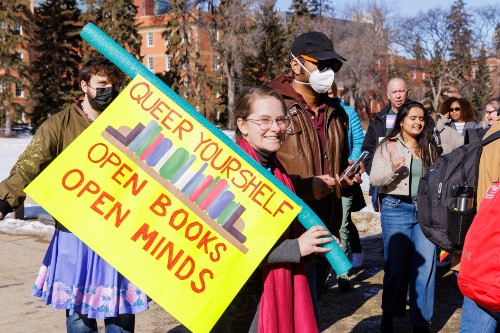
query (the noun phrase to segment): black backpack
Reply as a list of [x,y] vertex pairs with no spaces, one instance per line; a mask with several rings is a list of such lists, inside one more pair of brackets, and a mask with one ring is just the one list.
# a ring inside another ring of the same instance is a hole
[[[478,180],[479,163],[483,147],[496,139],[500,138],[500,131],[494,133],[484,140],[481,139],[485,132],[482,128],[477,130],[468,130],[464,145],[445,155],[440,156],[421,179],[419,183],[417,201],[419,223],[424,234],[430,241],[444,250],[451,253],[460,254],[464,244],[465,236],[476,214],[476,196]],[[468,208],[464,210],[459,207],[460,202],[457,198],[468,193],[472,194],[471,203]]]

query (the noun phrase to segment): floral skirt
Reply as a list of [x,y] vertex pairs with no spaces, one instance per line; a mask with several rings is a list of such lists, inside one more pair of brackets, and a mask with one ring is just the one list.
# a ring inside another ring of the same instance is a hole
[[148,309],[148,296],[140,290],[80,240],[74,234],[56,229],[40,269],[32,291],[32,295],[40,297],[44,300],[46,304],[58,309],[68,309],[71,315],[77,312],[88,315],[89,318],[101,319],[111,317],[115,317],[120,314],[134,314]]

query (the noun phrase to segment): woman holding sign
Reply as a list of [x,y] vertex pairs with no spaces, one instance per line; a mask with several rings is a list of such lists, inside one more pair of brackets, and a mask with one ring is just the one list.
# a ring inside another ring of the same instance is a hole
[[[322,227],[314,227],[307,231],[295,220],[264,261],[263,265],[256,270],[232,302],[214,327],[212,332],[318,332],[315,316],[304,264],[301,258],[314,253],[323,253],[330,250],[319,245],[332,241],[330,232]],[[293,190],[292,183],[282,166],[275,157],[275,153],[280,147],[285,131],[292,121],[286,114],[286,107],[281,95],[268,87],[260,86],[245,90],[236,103],[235,116],[237,124],[236,141],[239,146],[288,187]],[[312,181],[316,196],[323,196],[330,191],[336,179],[327,176],[320,176]]]
[[[69,333],[98,332],[97,319],[104,319],[106,332],[133,332],[135,325],[135,314],[148,308],[148,297],[71,232],[60,223],[56,222],[56,229],[47,251],[32,291],[33,295],[39,297],[47,304],[56,309],[66,310],[66,326]],[[97,57],[84,64],[80,73],[80,85],[85,97],[72,107],[53,115],[43,123],[34,135],[26,150],[22,153],[7,179],[0,183],[0,221],[8,213],[14,210],[22,204],[26,196],[23,190],[68,146],[94,121],[115,98],[126,77],[116,66],[104,57]],[[74,219],[82,219],[76,215]]]

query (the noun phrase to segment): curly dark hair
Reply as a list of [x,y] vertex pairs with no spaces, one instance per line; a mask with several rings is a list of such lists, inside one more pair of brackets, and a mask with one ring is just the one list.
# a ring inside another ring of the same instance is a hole
[[458,102],[460,106],[461,110],[460,112],[462,121],[467,122],[471,121],[475,121],[475,111],[472,105],[467,99],[463,98],[453,97],[453,96],[445,99],[442,103],[439,108],[439,113],[444,115],[448,114],[451,106],[454,102]]
[[121,88],[124,84],[127,78],[127,76],[115,65],[109,60],[103,56],[97,56],[84,64],[81,69],[79,75],[79,82],[83,81],[87,83],[89,82],[92,75],[100,75],[106,77],[111,81],[112,85],[118,87],[116,88]]

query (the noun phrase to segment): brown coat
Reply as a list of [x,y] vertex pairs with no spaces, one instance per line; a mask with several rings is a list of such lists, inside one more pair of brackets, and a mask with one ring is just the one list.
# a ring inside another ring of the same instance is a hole
[[19,156],[18,160],[11,170],[9,177],[0,183],[0,202],[4,203],[5,212],[17,209],[24,202],[26,195],[24,192],[25,187],[41,172],[82,132],[89,126],[90,122],[84,118],[84,114],[79,107],[75,105],[74,107],[58,113],[47,119],[40,127],[35,134],[24,152]]
[[[297,193],[312,208],[334,234],[342,221],[341,199],[341,187],[336,183],[334,195],[328,196],[322,200],[316,201],[312,200],[310,181],[311,177],[321,175],[326,173],[322,162],[324,158],[318,134],[311,120],[303,99],[291,86],[292,78],[281,76],[271,82],[270,87],[281,93],[286,102],[288,115],[292,118],[292,124],[286,132],[285,140],[277,154],[278,158],[294,182]],[[348,117],[344,110],[336,100],[327,98],[325,93],[326,115],[326,123],[324,128],[325,148],[323,152],[326,156],[327,166],[330,176],[340,175],[348,165],[349,148],[347,138]]]

